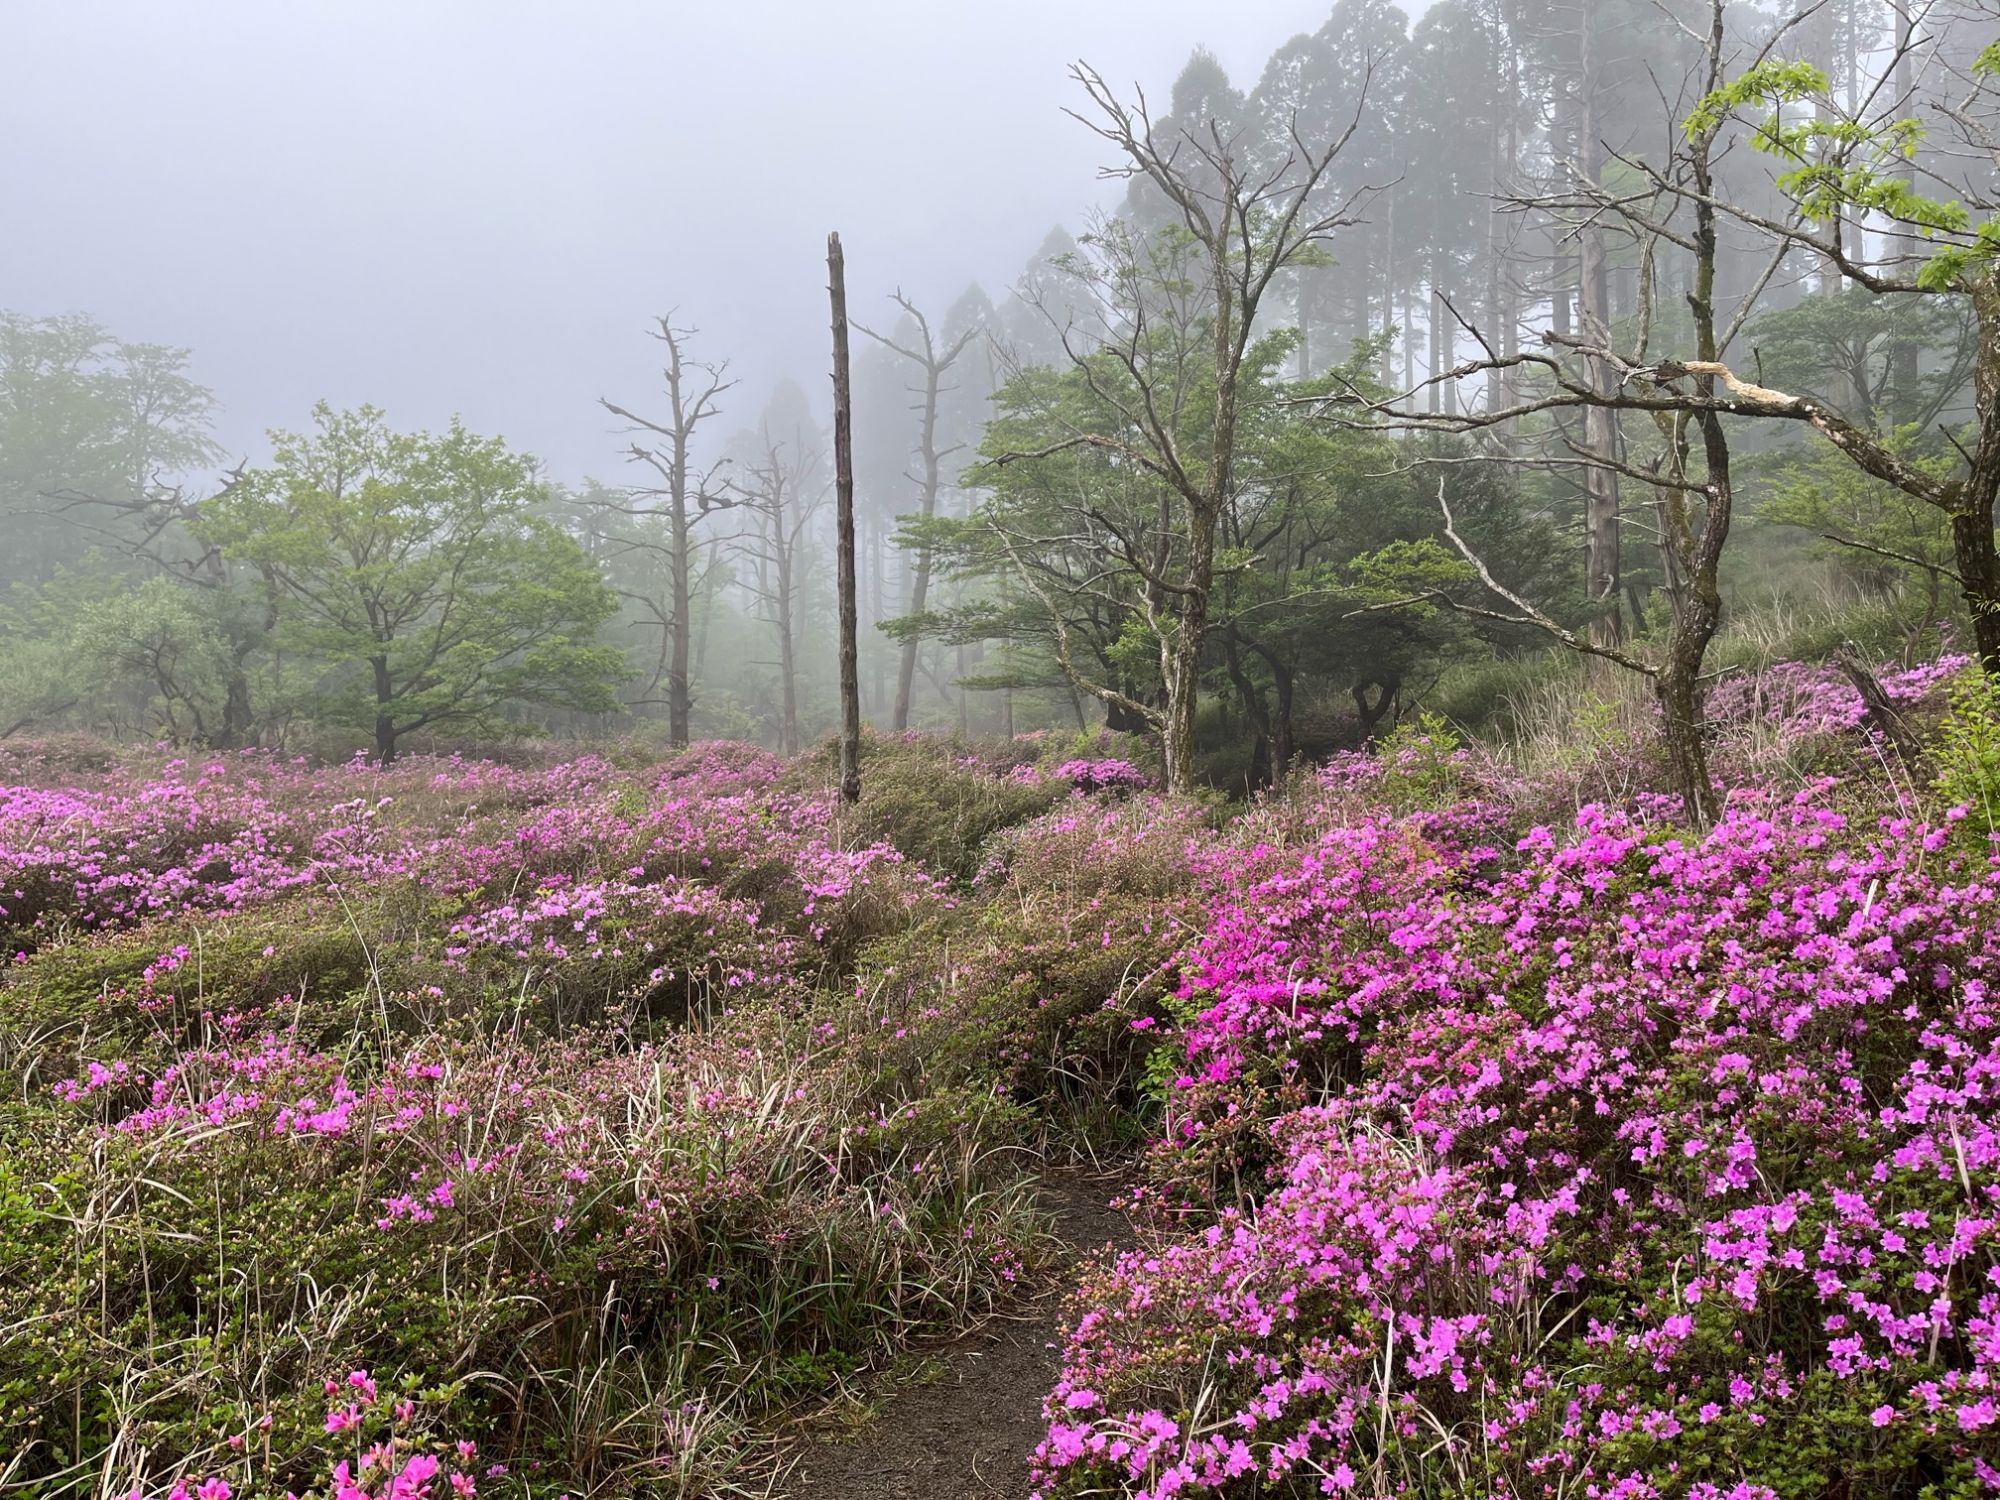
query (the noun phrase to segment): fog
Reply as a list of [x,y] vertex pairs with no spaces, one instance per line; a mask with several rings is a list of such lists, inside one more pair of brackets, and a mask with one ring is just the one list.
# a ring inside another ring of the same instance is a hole
[[837,5],[767,0],[731,4],[263,3],[235,0],[169,5],[75,1],[10,8],[0,83],[0,187],[9,231],[0,240],[0,302],[28,316],[87,311],[128,338],[191,346],[194,373],[221,397],[217,434],[234,456],[261,454],[264,427],[302,424],[313,400],[382,405],[401,426],[437,426],[454,415],[544,457],[558,478],[619,473],[618,441],[593,398],[641,399],[657,385],[647,320],[672,307],[746,380],[746,411],[773,379],[791,375],[819,394],[825,361],[824,233],[839,227],[848,249],[851,305],[864,317],[896,286],[938,305],[978,278],[997,299],[1054,223],[1076,224],[1108,190],[1095,177],[1108,148],[1062,111],[1078,99],[1065,67],[1078,57],[1161,96],[1193,46],[1207,44],[1246,87],[1275,45],[1325,19],[1311,0],[1244,0],[1223,10],[1191,0],[1022,0],[982,7],[890,0]]
[[[1992,160],[2000,159],[1999,0],[1536,0],[1255,0],[1228,8],[1176,0],[682,4],[83,2],[0,10],[0,203],[0,738],[61,730],[190,746],[396,755],[521,735],[746,740],[798,754],[840,724],[996,736],[1111,733],[1155,746],[1167,786],[1257,789],[1426,714],[1505,730],[1506,678],[1538,650],[1580,650],[1673,691],[1690,816],[1715,809],[1697,738],[1702,660],[1725,617],[1872,610],[1855,628],[1900,657],[1971,623],[2000,671],[2000,569],[1954,475],[1980,447],[1991,393]],[[854,339],[851,487],[833,486],[825,234],[844,235]],[[1765,55],[1783,58],[1782,109],[1811,100],[1803,173],[1770,147]],[[1673,522],[1689,495],[1722,512]]]

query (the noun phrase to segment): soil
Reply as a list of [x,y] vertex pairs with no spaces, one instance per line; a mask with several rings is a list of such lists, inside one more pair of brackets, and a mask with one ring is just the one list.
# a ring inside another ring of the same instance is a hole
[[1123,1248],[1133,1243],[1132,1229],[1124,1215],[1107,1205],[1125,1184],[1116,1178],[1052,1173],[1043,1182],[1044,1199],[1057,1218],[1056,1231],[1070,1250],[1061,1276],[1011,1317],[996,1318],[958,1339],[930,1351],[921,1369],[937,1378],[884,1395],[867,1425],[850,1435],[811,1438],[777,1488],[793,1500],[954,1500],[962,1495],[1022,1500],[1029,1494],[1028,1459],[1045,1432],[1040,1403],[1058,1375],[1064,1294],[1074,1285],[1080,1262],[1108,1245]]

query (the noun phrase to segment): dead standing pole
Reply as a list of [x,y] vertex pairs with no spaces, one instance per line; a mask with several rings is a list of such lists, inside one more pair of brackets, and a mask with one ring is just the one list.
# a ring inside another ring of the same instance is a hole
[[837,232],[828,238],[828,268],[832,317],[839,652],[839,683],[841,703],[840,796],[847,803],[858,802],[861,788],[859,763],[861,718],[858,667],[854,493],[851,437],[851,391],[843,252]]

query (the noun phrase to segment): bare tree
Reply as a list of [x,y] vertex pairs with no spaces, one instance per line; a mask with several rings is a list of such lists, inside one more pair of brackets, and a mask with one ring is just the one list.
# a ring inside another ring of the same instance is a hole
[[[1584,412],[1585,446],[1596,461],[1583,465],[1586,596],[1598,612],[1589,625],[1593,640],[1614,648],[1625,641],[1620,597],[1623,552],[1621,498],[1617,468],[1618,430],[1615,412],[1601,403],[1591,403]],[[1598,7],[1587,3],[1579,7],[1579,62],[1576,100],[1579,186],[1593,199],[1600,190],[1610,156],[1604,144],[1602,105],[1605,93]],[[1579,248],[1579,319],[1586,346],[1585,364],[1594,388],[1607,395],[1613,387],[1609,363],[1587,352],[1587,346],[1609,344],[1611,323],[1607,230],[1603,214],[1582,215],[1574,230]]]
[[[924,313],[899,290],[892,298],[913,324],[915,337],[904,343],[854,322],[852,328],[912,364],[920,384],[911,388],[919,421],[916,472],[905,476],[917,487],[917,517],[926,525],[936,517],[944,460],[958,450],[958,445],[940,446],[939,429],[940,396],[950,388],[944,382],[948,372],[981,331],[977,324],[966,328],[954,339],[940,340]],[[902,642],[892,726],[897,732],[909,728],[913,689],[921,644],[920,629],[913,629]],[[908,603],[908,614],[919,622],[926,611],[934,564],[934,548],[926,533],[919,533]]]
[[[1468,327],[1484,354],[1424,383],[1485,379],[1488,392],[1512,388],[1512,375],[1533,375],[1542,387],[1515,401],[1434,412],[1423,387],[1384,399],[1354,390],[1330,403],[1335,412],[1363,411],[1362,422],[1393,428],[1480,434],[1521,428],[1535,418],[1580,409],[1588,416],[1633,413],[1652,420],[1657,448],[1643,461],[1608,452],[1605,427],[1591,426],[1581,443],[1556,433],[1573,458],[1655,490],[1675,612],[1663,647],[1651,652],[1595,628],[1580,635],[1499,582],[1454,526],[1446,482],[1438,488],[1446,536],[1512,613],[1474,606],[1436,592],[1420,596],[1472,615],[1540,629],[1571,650],[1642,676],[1651,684],[1660,707],[1673,777],[1691,823],[1704,827],[1718,817],[1722,801],[1709,768],[1700,707],[1702,669],[1721,616],[1720,564],[1734,516],[1735,490],[1725,417],[1755,411],[1771,394],[1740,382],[1721,361],[1754,307],[1755,293],[1725,319],[1718,310],[1716,289],[1723,210],[1716,182],[1716,157],[1728,142],[1725,119],[1696,107],[1683,125],[1678,108],[1664,121],[1665,151],[1640,190],[1608,188],[1600,174],[1579,173],[1568,189],[1519,202],[1576,230],[1609,220],[1639,245],[1638,307],[1622,346],[1604,319],[1585,316],[1575,334],[1549,329],[1541,351],[1504,355],[1481,328]],[[1686,295],[1692,346],[1680,358],[1657,359],[1652,345],[1662,336],[1654,268],[1668,246],[1680,251],[1692,267]],[[1725,89],[1732,61],[1723,0],[1709,0],[1706,32],[1693,35],[1700,51],[1687,83],[1697,99],[1713,100]],[[1760,285],[1768,283],[1790,247],[1780,243]]]
[[751,566],[743,580],[773,632],[778,650],[781,750],[791,756],[801,750],[798,653],[805,584],[808,580],[811,531],[827,500],[821,454],[802,431],[793,433],[789,442],[767,430],[759,434],[757,456],[739,465],[731,483],[734,502],[750,513],[751,526],[738,537],[738,547]]
[[861,722],[857,629],[856,536],[852,442],[851,378],[843,251],[838,233],[828,234],[828,261],[832,346],[833,428],[836,499],[836,573],[839,695],[841,715],[840,742],[840,797],[847,803],[858,802],[861,790],[859,765]]
[[689,672],[692,625],[693,520],[730,500],[713,469],[697,476],[692,453],[700,426],[720,411],[720,399],[733,385],[725,363],[708,363],[689,358],[688,345],[696,330],[675,325],[670,314],[658,318],[652,334],[665,348],[666,362],[662,372],[667,414],[655,420],[600,397],[604,408],[632,425],[626,431],[639,434],[627,449],[630,459],[653,470],[661,483],[635,492],[653,503],[634,507],[614,507],[629,515],[653,515],[663,499],[668,532],[665,554],[669,577],[669,610],[666,622],[669,737],[675,747],[688,744],[693,700]]
[[1194,725],[1223,513],[1235,495],[1237,448],[1247,362],[1265,296],[1279,275],[1300,264],[1338,229],[1360,222],[1357,210],[1373,189],[1330,192],[1329,172],[1359,125],[1366,86],[1345,129],[1332,141],[1307,141],[1294,114],[1286,148],[1263,157],[1217,121],[1157,131],[1143,94],[1128,105],[1090,67],[1079,63],[1071,72],[1088,97],[1090,112],[1076,117],[1114,147],[1121,159],[1102,174],[1114,180],[1143,179],[1166,204],[1172,229],[1192,247],[1194,291],[1207,352],[1200,374],[1210,412],[1191,448],[1189,410],[1195,382],[1178,341],[1164,362],[1156,358],[1146,252],[1129,233],[1104,241],[1118,247],[1104,279],[1115,295],[1087,339],[1066,322],[1060,328],[1064,350],[1097,401],[1117,414],[1117,431],[1083,430],[1033,453],[1001,454],[1000,465],[1091,445],[1150,476],[1176,514],[1159,532],[1160,543],[1143,552],[1107,538],[1123,566],[1144,579],[1142,602],[1157,642],[1164,703],[1154,707],[1084,675],[1062,639],[1066,605],[1043,595],[1057,628],[1060,661],[1077,690],[1139,715],[1161,733],[1167,788],[1184,793],[1194,786]]

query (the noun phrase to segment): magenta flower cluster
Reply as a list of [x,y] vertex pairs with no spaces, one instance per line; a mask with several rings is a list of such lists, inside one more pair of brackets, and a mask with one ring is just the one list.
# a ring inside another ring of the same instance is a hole
[[1861,812],[1824,783],[1793,796],[1741,795],[1711,835],[1688,839],[1598,805],[1499,850],[1428,838],[1420,814],[1329,828],[1302,847],[1242,849],[1206,932],[1186,954],[1185,1026],[1154,1193],[1190,1227],[1116,1263],[1087,1285],[1037,1460],[1045,1494],[1168,1495],[1409,1491],[1451,1474],[1453,1493],[1643,1497],[1751,1493],[1790,1463],[1784,1437],[1819,1424],[1844,1436],[1836,1467],[1915,1466],[1976,1486],[2000,1483],[2000,1010],[2000,874],[1956,852],[1947,828]]
[[1067,782],[1079,792],[1144,789],[1149,783],[1149,778],[1129,761],[1121,759],[1072,759],[1056,766],[1050,774],[1057,780]]
[[[285,1500],[475,1500],[480,1478],[500,1478],[507,1473],[505,1465],[480,1466],[478,1444],[463,1438],[448,1444],[429,1435],[416,1399],[384,1400],[374,1377],[364,1368],[324,1383],[329,1402],[324,1431],[348,1451],[331,1464],[324,1488],[308,1491],[305,1497],[286,1489]],[[162,1493],[166,1500],[232,1500],[239,1492],[226,1476],[218,1474],[205,1478],[183,1477]],[[256,1467],[249,1455],[255,1440],[271,1426],[268,1416],[229,1442],[232,1449],[246,1455],[241,1467]],[[121,1500],[147,1500],[148,1490],[136,1484],[124,1492]],[[248,1493],[265,1493],[260,1485]]]
[[[1708,717],[1721,727],[1755,725],[1784,742],[1850,734],[1864,727],[1865,711],[1859,693],[1839,671],[1823,664],[1785,661],[1755,672],[1731,675],[1719,683],[1707,699]],[[1968,667],[1971,658],[1953,653],[1913,668],[1882,671],[1878,678],[1890,702],[1901,710],[1915,707]]]

